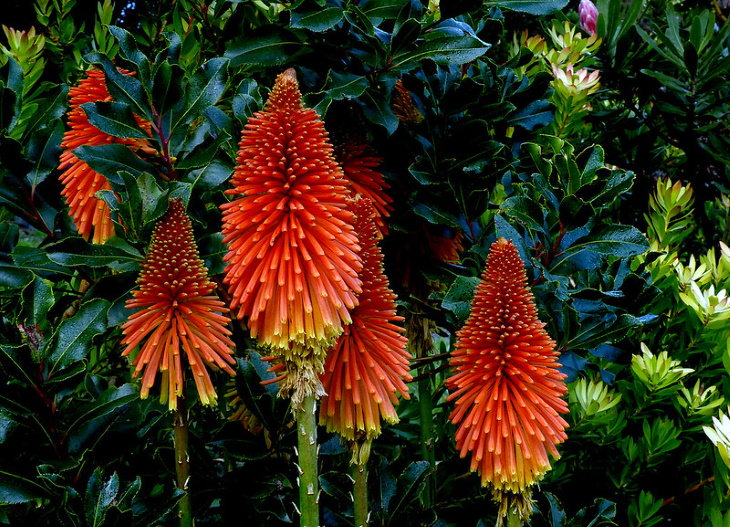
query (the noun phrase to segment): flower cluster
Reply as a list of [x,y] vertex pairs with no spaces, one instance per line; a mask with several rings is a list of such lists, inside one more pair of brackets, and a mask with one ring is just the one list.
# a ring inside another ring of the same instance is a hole
[[[303,106],[294,70],[290,69],[278,76],[264,110],[255,114],[248,122],[243,132],[231,189],[226,192],[235,198],[222,206],[224,243],[228,245],[225,274],[231,297],[231,308],[239,318],[246,317],[251,335],[276,355],[280,355],[302,374],[306,369],[314,390],[318,388],[317,374],[322,370],[325,352],[351,321],[350,311],[356,306],[361,284],[358,274],[362,268],[357,237],[353,227],[354,215],[348,208],[349,188],[336,161],[323,124],[314,111]],[[281,387],[284,392],[298,386]]]
[[127,356],[141,346],[133,361],[135,377],[143,372],[142,378],[141,399],[147,397],[159,371],[162,375],[161,402],[166,402],[171,410],[177,409],[177,398],[183,395],[184,377],[182,359],[183,352],[191,369],[201,402],[211,404],[216,402],[216,393],[205,365],[234,374],[233,343],[228,336],[232,333],[225,327],[230,320],[224,315],[228,310],[213,293],[216,285],[208,279],[207,270],[199,258],[191,223],[180,200],[171,200],[167,214],[156,224],[152,237],[133,298],[127,301],[126,308],[137,310],[122,327],[124,335],[122,343],[125,347],[123,355]]
[[[96,172],[86,163],[74,156],[74,150],[81,146],[92,146],[114,144],[123,144],[135,149],[150,148],[147,140],[118,138],[103,132],[90,123],[82,105],[89,102],[110,101],[111,97],[107,89],[103,72],[96,70],[89,70],[85,78],[69,91],[69,103],[68,122],[70,129],[65,133],[61,145],[62,151],[59,168],[62,172],[59,179],[63,186],[62,194],[69,205],[69,212],[80,235],[94,243],[103,243],[115,233],[109,208],[105,201],[96,197],[97,191],[112,189],[105,176]],[[137,118],[138,124],[144,129],[149,129],[149,124]]]
[[446,381],[452,392],[448,399],[457,401],[450,418],[458,427],[456,434],[457,447],[462,457],[471,452],[471,469],[480,471],[482,484],[490,486],[498,499],[508,494],[525,494],[550,468],[549,454],[558,457],[556,445],[565,440],[567,423],[559,414],[568,412],[566,401],[562,398],[567,392],[559,366],[554,342],[544,330],[544,324],[538,320],[532,293],[528,289],[524,266],[514,245],[502,237],[492,245],[482,280],[477,288],[468,320],[458,334],[451,361],[455,373]]
[[[376,213],[369,199],[362,197],[355,201],[354,210],[357,217],[356,226],[362,248],[362,292],[359,296],[359,304],[352,312],[352,324],[348,325],[327,356],[322,382],[327,395],[322,399],[320,422],[350,441],[356,442],[356,462],[361,464],[366,460],[370,441],[381,433],[380,419],[396,424],[398,417],[394,406],[398,404],[398,395],[408,399],[409,360],[403,328],[394,323],[404,320],[396,315],[395,294],[391,291],[383,269],[383,257],[378,244],[379,235],[375,223]],[[365,446],[358,455],[357,446]]]

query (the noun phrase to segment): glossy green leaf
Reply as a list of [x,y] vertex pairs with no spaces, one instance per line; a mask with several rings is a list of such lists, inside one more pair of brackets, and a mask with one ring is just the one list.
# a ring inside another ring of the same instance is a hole
[[300,29],[308,29],[315,32],[323,32],[333,27],[341,21],[344,15],[343,9],[336,7],[329,7],[315,11],[297,12],[291,12],[291,18],[290,27]]
[[144,172],[151,172],[154,170],[152,165],[143,160],[132,152],[127,146],[120,144],[110,144],[106,145],[84,146],[79,147],[74,150],[74,155],[86,163],[94,170],[107,177],[113,183],[122,183],[120,172],[125,171],[138,175]]
[[186,88],[184,110],[173,119],[173,129],[181,124],[186,124],[198,117],[210,106],[216,103],[226,88],[227,78],[228,59],[222,58],[214,58],[202,65],[200,71],[191,78]]
[[484,5],[491,6],[496,6],[505,8],[514,11],[526,13],[533,15],[548,15],[563,9],[568,4],[568,0],[548,0],[544,1],[528,0],[502,0],[498,1],[487,1]]
[[45,325],[47,322],[46,318],[49,311],[55,302],[55,297],[51,282],[34,275],[33,281],[24,288],[23,293],[23,308],[26,314],[30,316],[30,320],[33,324],[40,325]]
[[114,501],[119,490],[119,479],[116,472],[109,478],[105,481],[102,475],[102,472],[98,467],[90,477],[87,485],[85,499],[85,509],[86,525],[93,527],[99,527],[104,525],[107,511]]
[[290,33],[276,28],[266,28],[256,34],[248,35],[230,45],[225,53],[225,57],[230,59],[232,67],[247,65],[275,66],[288,62],[292,53],[301,47],[301,43]]
[[455,314],[458,319],[462,322],[466,320],[469,314],[471,305],[475,290],[480,281],[479,277],[475,277],[457,276],[448,289],[441,304],[443,308],[448,310]]
[[441,33],[433,36],[418,46],[416,50],[404,52],[395,55],[392,60],[393,67],[404,71],[414,67],[423,60],[429,59],[439,64],[449,64],[458,65],[473,61],[485,54],[491,46],[472,35],[466,34],[455,36],[449,33]]
[[90,123],[104,132],[115,137],[128,138],[148,138],[149,136],[143,131],[139,127],[132,111],[128,105],[124,103],[99,101],[101,102],[89,103],[83,104],[81,107],[85,112]]
[[57,331],[49,350],[49,360],[52,364],[50,372],[54,373],[70,366],[76,362],[82,360],[88,355],[93,338],[107,329],[107,320],[106,313],[109,307],[109,302],[101,299],[96,299],[83,303],[76,314],[62,322]]

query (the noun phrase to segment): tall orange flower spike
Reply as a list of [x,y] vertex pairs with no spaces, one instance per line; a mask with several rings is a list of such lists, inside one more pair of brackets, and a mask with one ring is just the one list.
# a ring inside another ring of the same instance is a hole
[[311,381],[318,385],[326,351],[351,321],[349,310],[355,307],[362,283],[357,275],[362,267],[353,214],[347,209],[349,191],[341,170],[333,158],[333,150],[322,122],[314,111],[303,106],[294,69],[289,69],[278,76],[265,108],[250,119],[243,132],[232,182],[234,188],[226,192],[237,199],[222,205],[224,241],[227,245],[225,279],[232,298],[230,306],[239,318],[247,317],[250,332],[259,342],[298,367],[309,368]]
[[376,170],[382,162],[382,158],[378,157],[366,143],[350,139],[335,147],[335,155],[342,169],[346,179],[352,187],[353,194],[359,194],[370,199],[376,210],[375,222],[380,236],[387,234],[387,227],[385,220],[393,209],[392,204],[392,199],[384,190],[391,187],[385,180],[383,174]]
[[383,257],[378,244],[379,234],[375,223],[376,211],[368,198],[358,198],[353,205],[357,216],[356,227],[362,248],[363,269],[361,274],[363,283],[358,305],[352,312],[353,323],[345,327],[344,331],[328,354],[322,381],[327,395],[322,399],[319,422],[354,443],[357,463],[366,462],[370,441],[381,433],[381,418],[390,423],[399,422],[395,407],[398,403],[398,395],[409,399],[406,382],[410,381],[409,360],[403,328],[394,323],[404,319],[396,315],[395,294],[391,291],[383,269]]
[[559,367],[555,345],[538,318],[533,296],[528,287],[524,265],[512,242],[501,238],[492,245],[481,281],[477,288],[468,320],[457,336],[456,346],[450,362],[455,372],[447,381],[452,393],[448,400],[457,400],[450,418],[457,426],[456,443],[462,457],[471,452],[471,469],[480,471],[482,485],[491,487],[501,506],[501,514],[507,513],[506,497],[515,502],[523,516],[529,515],[529,487],[537,482],[550,467],[549,454],[558,459],[557,445],[565,440],[567,423],[559,414],[569,411],[563,397],[567,392]]
[[207,276],[207,271],[199,257],[190,220],[180,200],[171,200],[168,211],[155,227],[150,245],[138,281],[139,288],[132,293],[133,297],[125,303],[128,309],[138,309],[122,327],[124,335],[122,343],[125,347],[123,355],[127,356],[141,343],[140,349],[133,361],[135,377],[142,372],[141,398],[146,399],[159,371],[162,375],[160,401],[174,411],[177,407],[177,398],[183,394],[184,379],[182,359],[183,351],[191,369],[201,402],[205,404],[215,404],[216,396],[206,365],[234,375],[233,343],[229,337],[231,333],[226,327],[230,319],[224,315],[228,310],[213,292],[216,286]]
[[[86,103],[112,100],[107,89],[103,72],[98,70],[90,70],[77,86],[71,88],[69,94],[70,109],[68,113],[68,122],[70,129],[65,132],[61,145],[63,150],[60,160],[59,170],[63,171],[59,178],[64,188],[61,193],[67,201],[70,209],[69,214],[72,218],[80,235],[94,243],[103,243],[114,234],[110,210],[106,202],[95,197],[95,193],[101,190],[110,190],[111,186],[105,177],[91,169],[89,165],[75,156],[72,151],[81,146],[92,146],[112,144],[124,144],[134,148],[150,148],[147,140],[118,138],[103,132],[90,123],[85,112],[81,106]],[[149,124],[138,118],[138,122],[143,129],[149,129]]]

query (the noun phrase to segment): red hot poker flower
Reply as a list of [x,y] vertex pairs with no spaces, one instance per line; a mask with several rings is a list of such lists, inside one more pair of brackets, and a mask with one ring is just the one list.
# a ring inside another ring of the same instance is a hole
[[392,107],[395,114],[399,120],[407,124],[418,124],[423,121],[424,117],[416,106],[411,93],[403,84],[402,80],[398,79],[395,85],[392,97]]
[[354,216],[347,208],[349,191],[341,170],[334,159],[323,123],[314,111],[303,106],[294,70],[290,69],[278,76],[264,110],[255,114],[246,125],[239,144],[238,163],[232,178],[233,189],[226,192],[237,198],[222,206],[224,242],[228,245],[225,279],[232,297],[231,308],[239,317],[248,317],[249,332],[263,345],[295,361],[312,354],[323,356],[315,368],[320,370],[324,352],[342,331],[342,326],[351,322],[349,311],[356,305],[360,286],[358,275],[362,265],[357,237],[353,228]]
[[[81,146],[92,146],[112,144],[123,144],[136,148],[150,148],[146,140],[118,138],[103,132],[90,123],[85,112],[81,106],[86,103],[112,100],[107,89],[103,72],[98,70],[90,70],[77,86],[71,88],[69,94],[70,109],[68,113],[68,122],[70,129],[65,132],[61,145],[63,150],[60,160],[59,170],[63,171],[59,178],[64,187],[61,193],[68,203],[73,220],[80,235],[94,243],[103,243],[114,234],[109,206],[102,200],[95,197],[95,192],[112,189],[108,180],[74,155],[73,150]],[[149,124],[138,119],[140,126],[149,130]]]
[[351,186],[354,194],[359,194],[371,200],[377,212],[375,219],[380,236],[387,234],[387,227],[385,220],[393,209],[392,204],[392,199],[384,190],[391,187],[385,180],[383,174],[376,170],[383,158],[378,157],[367,144],[353,140],[348,140],[335,148],[335,155],[343,171],[345,178]]
[[361,273],[363,283],[358,305],[352,312],[353,323],[345,327],[344,331],[328,354],[322,381],[327,395],[321,400],[320,423],[326,425],[328,430],[335,431],[348,440],[369,442],[381,432],[381,418],[390,423],[398,422],[398,416],[394,406],[398,404],[398,395],[408,399],[408,389],[405,382],[410,381],[409,368],[410,355],[406,350],[407,341],[402,328],[394,323],[404,319],[396,315],[395,294],[391,291],[383,269],[383,257],[378,244],[379,235],[374,221],[376,213],[367,197],[355,200],[354,209],[357,216],[356,227],[362,248],[363,269]]
[[459,332],[451,360],[455,373],[447,382],[453,393],[448,397],[457,401],[449,419],[459,425],[456,435],[457,447],[462,457],[471,452],[471,469],[480,471],[482,485],[489,485],[499,497],[504,493],[523,494],[551,468],[548,454],[559,457],[555,446],[565,440],[567,423],[559,414],[569,411],[563,396],[568,392],[563,381],[565,375],[559,372],[555,344],[538,318],[533,296],[528,287],[524,266],[514,245],[502,238],[492,245],[481,282],[477,288],[468,320]]
[[199,257],[190,220],[180,200],[171,200],[168,212],[155,227],[145,261],[138,282],[139,288],[132,293],[133,297],[125,303],[128,309],[139,308],[122,327],[124,335],[122,343],[126,347],[122,355],[127,356],[141,343],[141,348],[133,361],[135,377],[143,371],[141,397],[146,399],[158,372],[162,374],[161,402],[167,402],[171,410],[177,409],[177,397],[182,395],[184,383],[182,352],[191,368],[201,402],[211,404],[216,402],[216,393],[205,365],[222,369],[231,375],[236,375],[230,365],[235,363],[232,349],[234,344],[228,336],[232,333],[226,327],[229,320],[224,314],[229,310],[213,293],[216,285],[208,279],[207,271]]

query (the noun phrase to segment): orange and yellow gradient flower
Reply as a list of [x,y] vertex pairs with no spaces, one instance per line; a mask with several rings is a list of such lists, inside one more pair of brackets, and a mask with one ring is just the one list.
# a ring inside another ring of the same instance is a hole
[[350,139],[335,147],[335,156],[341,167],[345,177],[351,186],[353,195],[359,194],[370,199],[376,210],[375,222],[380,236],[387,234],[386,220],[393,209],[392,204],[392,198],[385,192],[390,186],[385,180],[383,174],[377,170],[382,161],[368,145],[360,141]]
[[177,398],[183,395],[184,380],[183,353],[191,369],[200,399],[203,404],[214,404],[217,398],[207,367],[221,369],[235,376],[233,350],[234,344],[229,337],[227,308],[213,293],[216,285],[208,279],[207,271],[199,257],[190,220],[180,200],[171,200],[168,211],[155,227],[138,282],[139,288],[132,292],[133,298],[127,301],[126,308],[138,309],[123,326],[124,357],[141,346],[133,361],[135,377],[142,373],[141,397],[146,399],[159,371],[162,377],[160,399],[174,411],[177,407]]
[[560,457],[555,446],[565,440],[567,423],[559,414],[568,412],[567,404],[563,397],[567,392],[559,367],[555,345],[538,318],[533,296],[528,287],[524,265],[515,247],[511,242],[501,238],[493,244],[465,326],[458,332],[455,350],[450,361],[454,371],[447,383],[452,392],[448,399],[457,401],[450,418],[458,427],[456,434],[457,449],[462,457],[471,451],[471,469],[480,471],[482,485],[491,487],[498,499],[508,495],[529,495],[529,487],[539,481],[550,466],[549,456]]
[[[86,163],[75,156],[72,151],[81,146],[92,146],[114,144],[123,144],[135,149],[150,149],[149,143],[143,139],[128,139],[115,137],[103,132],[91,124],[81,105],[91,102],[108,101],[112,99],[107,89],[103,72],[98,70],[90,70],[77,86],[71,88],[69,94],[68,124],[70,129],[65,132],[61,145],[63,150],[60,160],[59,168],[62,172],[59,179],[63,186],[62,194],[69,206],[69,214],[72,218],[80,235],[84,238],[98,244],[103,243],[114,234],[114,228],[109,207],[102,199],[98,199],[95,195],[99,190],[110,190],[111,186],[105,176],[96,172]],[[139,126],[149,131],[149,124],[137,118]]]
[[[280,355],[296,368],[309,368],[311,380],[318,385],[326,351],[351,321],[349,310],[355,307],[362,286],[358,274],[362,267],[357,236],[353,228],[354,214],[348,210],[349,188],[335,159],[323,123],[314,111],[303,106],[294,70],[290,69],[279,75],[263,111],[256,113],[245,126],[239,146],[237,165],[232,178],[233,189],[226,192],[235,198],[222,206],[224,242],[227,246],[225,278],[231,297],[231,308],[239,318],[247,317],[250,334],[275,355]],[[279,387],[286,394],[287,387]]]
[[383,257],[378,244],[379,234],[375,224],[376,212],[369,199],[361,197],[353,205],[357,217],[356,226],[362,248],[362,292],[359,296],[359,304],[352,312],[353,323],[348,325],[327,356],[322,382],[327,395],[321,399],[320,423],[350,441],[356,443],[355,447],[366,446],[361,451],[365,456],[355,454],[359,465],[366,461],[370,442],[381,433],[381,419],[391,423],[399,422],[395,407],[398,403],[398,396],[409,398],[406,382],[410,381],[409,366],[410,355],[406,350],[407,341],[402,326],[396,325],[404,319],[396,314],[395,295],[391,290],[383,269]]

